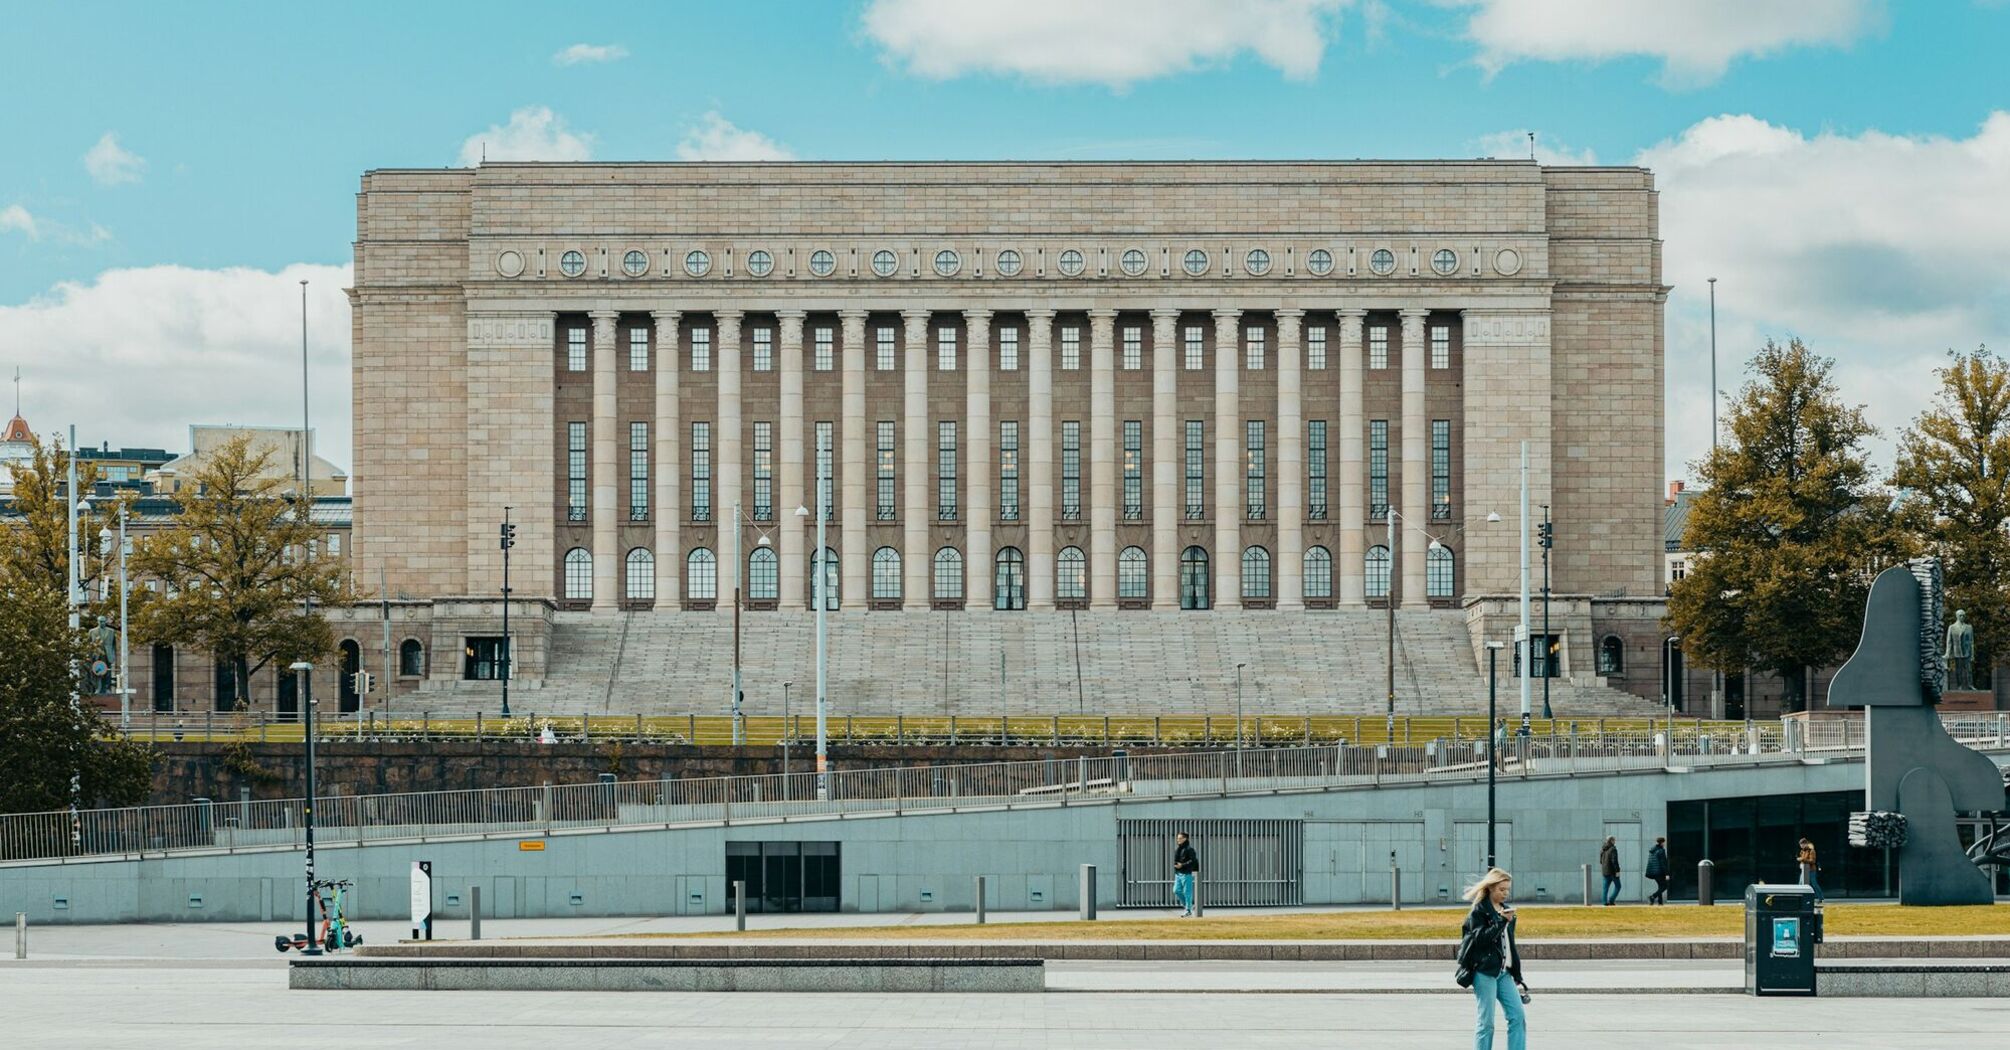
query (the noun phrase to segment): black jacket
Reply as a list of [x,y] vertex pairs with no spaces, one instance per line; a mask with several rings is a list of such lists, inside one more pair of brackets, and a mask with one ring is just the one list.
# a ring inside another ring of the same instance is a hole
[[[1462,928],[1462,941],[1470,937],[1469,945],[1459,962],[1477,973],[1498,975],[1504,971],[1518,984],[1522,984],[1521,955],[1513,926],[1494,906],[1490,900],[1483,898],[1474,904]],[[1513,961],[1504,967],[1504,957]]]
[[1657,878],[1669,875],[1668,859],[1665,847],[1658,844],[1650,848],[1645,868],[1644,873],[1648,878]]
[[1197,853],[1190,843],[1185,843],[1177,846],[1173,856],[1173,869],[1176,874],[1198,873],[1200,869]]
[[1620,867],[1617,847],[1613,845],[1601,846],[1600,857],[1601,873],[1607,877],[1617,877],[1620,873]]

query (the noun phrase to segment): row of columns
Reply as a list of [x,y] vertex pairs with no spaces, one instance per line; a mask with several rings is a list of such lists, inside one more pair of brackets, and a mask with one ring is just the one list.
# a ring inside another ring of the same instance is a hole
[[[961,314],[967,334],[957,360],[966,385],[965,413],[959,423],[966,596],[971,608],[990,605],[993,574],[992,310],[904,310],[902,446],[903,594],[924,607],[933,591],[931,464],[935,431],[928,414],[928,375],[936,366],[929,322],[938,314]],[[841,415],[830,458],[843,464],[834,514],[843,602],[862,607],[869,595],[868,506],[870,428],[866,405],[866,310],[841,310]],[[1155,609],[1178,606],[1183,444],[1175,397],[1183,349],[1175,307],[1152,310],[1151,593]],[[781,603],[792,608],[806,601],[808,531],[786,522],[798,504],[817,512],[816,449],[805,444],[803,310],[777,310],[780,406],[774,505],[785,526],[776,530]],[[1029,387],[1023,463],[1028,605],[1052,608],[1055,582],[1052,309],[1030,308],[1023,357]],[[1213,593],[1216,603],[1235,603],[1240,595],[1244,435],[1240,396],[1244,349],[1240,310],[1214,310],[1216,355],[1213,463]],[[1113,608],[1117,602],[1118,424],[1115,407],[1115,309],[1089,310],[1091,408],[1088,432],[1090,607]],[[1277,321],[1276,548],[1272,593],[1279,608],[1302,608],[1304,469],[1301,354],[1303,310],[1279,309]],[[1365,604],[1364,308],[1340,309],[1337,371],[1340,385],[1336,574],[1339,605]],[[614,311],[594,311],[592,504],[596,610],[618,604],[623,567],[617,530],[623,441],[616,390],[620,352]],[[713,310],[717,399],[713,441],[715,521],[724,529],[742,498],[741,310]],[[1402,310],[1400,523],[1422,525],[1428,512],[1429,440],[1425,401],[1425,309]],[[655,481],[656,594],[659,607],[677,603],[684,577],[679,535],[683,457],[658,455]],[[676,368],[667,357],[656,372],[654,440],[663,448],[683,448]],[[1403,604],[1425,604],[1426,544],[1412,527],[1399,544]],[[744,561],[729,565],[733,544],[721,542],[720,594],[743,585]],[[680,310],[653,311],[659,355],[678,330]]]

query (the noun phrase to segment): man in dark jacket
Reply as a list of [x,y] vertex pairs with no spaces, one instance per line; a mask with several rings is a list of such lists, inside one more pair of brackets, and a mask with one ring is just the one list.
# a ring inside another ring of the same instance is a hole
[[1618,899],[1621,888],[1619,857],[1615,838],[1609,835],[1600,850],[1599,859],[1600,869],[1604,880],[1603,901],[1604,906],[1612,906]]
[[1200,867],[1196,851],[1190,842],[1187,833],[1182,831],[1176,834],[1176,848],[1172,858],[1173,876],[1173,893],[1177,908],[1181,908],[1183,918],[1194,915],[1195,897],[1195,884]]
[[1650,848],[1644,871],[1645,876],[1656,884],[1656,891],[1649,897],[1649,903],[1655,905],[1665,905],[1670,872],[1665,837],[1657,837],[1654,845]]

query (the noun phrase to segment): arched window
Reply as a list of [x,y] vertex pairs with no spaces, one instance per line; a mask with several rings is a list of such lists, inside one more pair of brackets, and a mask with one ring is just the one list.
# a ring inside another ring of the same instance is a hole
[[1332,597],[1332,559],[1330,551],[1323,546],[1315,545],[1306,550],[1303,561],[1304,575],[1304,598],[1311,599]]
[[1087,597],[1086,566],[1086,557],[1080,547],[1066,546],[1058,553],[1056,561],[1056,597],[1060,600],[1081,600]]
[[[339,696],[339,712],[350,713],[360,710],[361,696],[357,688],[356,674],[363,669],[360,644],[356,641],[345,639],[339,647],[341,674]],[[252,698],[246,696],[241,698],[247,705]]]
[[894,548],[887,545],[877,549],[872,556],[871,587],[871,596],[874,600],[897,601],[902,598],[902,574],[900,553]]
[[1439,546],[1428,549],[1427,556],[1426,596],[1431,599],[1448,599],[1453,597],[1455,592],[1455,556],[1449,548]]
[[1247,599],[1268,599],[1271,595],[1271,562],[1268,550],[1260,546],[1246,547],[1242,557],[1242,598]]
[[1025,606],[1025,562],[1023,554],[1018,548],[1009,546],[998,550],[994,562],[994,608],[998,610],[1023,610]]
[[933,595],[936,600],[962,600],[964,590],[963,559],[960,551],[952,547],[943,547],[936,552],[934,559],[934,576]]
[[1194,610],[1210,608],[1209,558],[1206,550],[1198,545],[1187,547],[1182,553],[1180,571],[1180,608]]
[[716,558],[711,549],[700,547],[691,551],[687,557],[686,597],[693,601],[716,600],[718,584]]
[[569,600],[591,600],[593,596],[593,556],[583,548],[573,548],[564,556],[564,597]]
[[1615,635],[1608,635],[1601,640],[1598,650],[1598,674],[1602,676],[1619,676],[1624,674],[1624,644],[1621,638]]
[[1391,571],[1391,560],[1389,548],[1379,544],[1369,548],[1365,557],[1365,595],[1370,598],[1386,598],[1390,596]]
[[404,677],[423,677],[425,673],[425,655],[422,643],[415,639],[406,639],[400,643],[399,656],[399,676]]
[[1118,595],[1120,599],[1146,599],[1149,595],[1149,566],[1147,554],[1141,547],[1128,546],[1120,554],[1118,560]]
[[770,547],[756,547],[749,556],[748,567],[748,596],[750,600],[774,600],[778,598],[779,574],[777,554]]
[[809,571],[810,575],[808,597],[810,608],[815,609],[817,568],[817,564],[821,564],[823,568],[825,610],[830,611],[838,610],[840,597],[839,561],[834,549],[825,547],[821,558],[813,557]]
[[652,601],[655,596],[655,569],[653,552],[645,548],[634,548],[629,551],[625,560],[625,592],[628,599],[634,601]]

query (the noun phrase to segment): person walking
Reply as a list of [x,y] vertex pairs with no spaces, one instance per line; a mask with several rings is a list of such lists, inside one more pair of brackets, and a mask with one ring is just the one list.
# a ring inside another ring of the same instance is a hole
[[1666,905],[1669,878],[1669,863],[1665,843],[1665,837],[1657,837],[1654,845],[1650,848],[1644,871],[1645,876],[1655,883],[1656,889],[1649,899],[1650,905]]
[[1615,837],[1608,836],[1600,850],[1599,859],[1600,868],[1603,879],[1603,906],[1613,906],[1618,899],[1621,890],[1620,865]]
[[1176,847],[1172,857],[1173,877],[1173,893],[1176,905],[1182,910],[1182,917],[1194,916],[1196,882],[1200,867],[1196,850],[1192,845],[1186,832],[1182,831],[1176,834]]
[[1818,878],[1818,866],[1816,850],[1809,838],[1803,837],[1799,839],[1797,859],[1801,883],[1810,887],[1814,892],[1818,902],[1825,901],[1824,893]]
[[1494,867],[1463,895],[1473,905],[1463,925],[1459,955],[1458,983],[1471,987],[1477,1002],[1475,1050],[1491,1050],[1495,1027],[1495,1003],[1507,1019],[1507,1050],[1526,1050],[1527,1042],[1525,1005],[1529,1000],[1516,939],[1516,911],[1508,902],[1513,878],[1505,871]]

